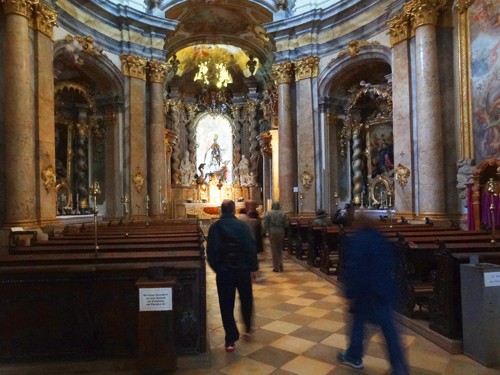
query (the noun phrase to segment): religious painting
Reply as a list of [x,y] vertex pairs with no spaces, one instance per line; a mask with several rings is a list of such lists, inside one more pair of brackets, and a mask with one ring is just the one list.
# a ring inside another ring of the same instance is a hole
[[472,121],[474,141],[475,157],[478,162],[491,157],[500,157],[500,2],[493,0],[476,0],[469,8],[471,67]]
[[370,156],[368,169],[372,172],[370,176],[372,179],[378,176],[392,177],[394,173],[393,135],[391,124],[381,124],[383,125],[371,126],[369,132],[369,143],[368,147]]

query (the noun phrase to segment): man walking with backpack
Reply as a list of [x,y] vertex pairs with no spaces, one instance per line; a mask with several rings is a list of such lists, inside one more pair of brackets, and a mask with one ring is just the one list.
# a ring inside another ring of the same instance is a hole
[[243,320],[245,325],[246,333],[250,333],[252,326],[253,304],[253,297],[252,284],[255,279],[258,268],[258,263],[255,243],[248,225],[235,217],[235,202],[226,198],[221,205],[221,217],[209,229],[207,241],[207,261],[216,274],[216,282],[222,321],[225,332],[225,347],[227,352],[235,351],[235,343],[239,338],[239,333],[234,316],[235,296],[238,289]]

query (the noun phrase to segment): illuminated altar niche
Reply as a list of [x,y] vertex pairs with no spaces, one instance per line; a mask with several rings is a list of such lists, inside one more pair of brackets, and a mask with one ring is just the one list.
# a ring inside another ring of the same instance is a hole
[[[232,128],[229,119],[223,115],[207,113],[198,120],[196,138],[197,149],[196,154],[196,162],[199,167],[201,163],[205,164],[204,174],[220,172],[221,168],[226,165],[228,170],[225,172],[224,179],[228,184],[232,184],[233,158],[233,139]],[[218,146],[220,149],[220,164],[214,165],[212,158],[212,152],[213,148]],[[207,183],[211,180],[207,178]]]

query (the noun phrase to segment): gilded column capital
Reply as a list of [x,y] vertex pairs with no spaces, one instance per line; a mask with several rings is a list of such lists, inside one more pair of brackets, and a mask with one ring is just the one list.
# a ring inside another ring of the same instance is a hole
[[144,80],[146,80],[146,69],[148,61],[147,59],[135,55],[127,54],[123,54],[125,55],[120,55],[120,59],[122,63],[122,73],[126,76],[132,77]]
[[165,133],[165,140],[164,138],[165,149],[168,157],[171,155],[178,140],[178,136],[176,132],[172,130],[166,128]]
[[282,84],[289,84],[292,82],[293,74],[293,64],[289,61],[288,61],[272,65],[272,76],[274,80],[277,85]]
[[317,56],[307,56],[294,61],[295,79],[297,81],[305,79],[317,77],[319,68],[319,62],[320,58]]
[[35,28],[39,31],[44,34],[48,37],[52,39],[53,37],[53,30],[54,26],[57,26],[57,12],[43,3],[41,3],[36,6],[35,11]]
[[460,14],[462,14],[466,12],[470,6],[475,0],[456,0],[454,3],[453,8]]
[[272,156],[272,145],[271,140],[272,142],[272,136],[271,132],[267,131],[268,132],[264,132],[260,133],[257,137],[258,142],[259,141],[260,150],[262,155],[265,156]]
[[412,17],[412,27],[415,29],[423,25],[430,24],[434,25],[437,23],[438,13],[444,6],[446,4],[446,0],[412,0],[403,6],[404,13]]
[[31,18],[33,7],[39,3],[39,0],[3,0],[3,9],[5,14],[15,14],[23,16],[27,18]]
[[149,82],[156,83],[163,83],[164,80],[169,71],[170,71],[171,67],[165,63],[159,62],[160,61],[151,60],[148,64],[148,78]]
[[390,36],[391,46],[393,46],[401,42],[410,38],[411,35],[410,19],[408,15],[404,13],[394,17],[387,22],[388,32]]

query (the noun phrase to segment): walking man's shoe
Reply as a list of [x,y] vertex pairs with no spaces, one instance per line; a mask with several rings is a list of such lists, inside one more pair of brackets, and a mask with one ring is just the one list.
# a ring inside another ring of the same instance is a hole
[[343,364],[347,365],[356,369],[361,369],[364,367],[361,359],[355,360],[351,358],[347,355],[347,351],[342,351],[344,352],[339,352],[336,357],[339,362]]
[[235,348],[235,343],[226,343],[225,348],[226,352],[234,352]]

